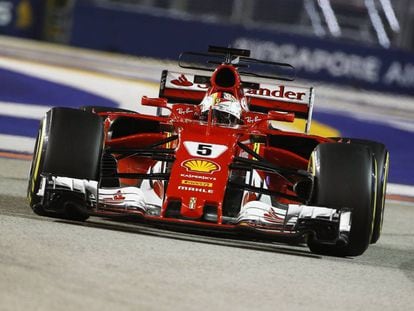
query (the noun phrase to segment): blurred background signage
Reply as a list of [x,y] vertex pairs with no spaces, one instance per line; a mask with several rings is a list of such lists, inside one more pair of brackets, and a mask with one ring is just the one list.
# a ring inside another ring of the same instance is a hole
[[43,21],[43,14],[44,8],[42,0],[0,0],[0,34],[3,34],[17,36],[31,38],[39,38]]
[[209,44],[231,46],[251,49],[253,57],[291,63],[296,67],[298,78],[309,79],[387,92],[414,95],[414,1],[404,0],[188,0],[0,0],[0,33],[113,52],[175,60],[183,49],[205,51]]

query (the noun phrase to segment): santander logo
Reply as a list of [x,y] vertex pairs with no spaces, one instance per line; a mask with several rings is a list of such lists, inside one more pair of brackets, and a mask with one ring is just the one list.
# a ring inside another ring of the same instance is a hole
[[279,86],[272,90],[267,88],[251,89],[246,92],[247,97],[248,96],[255,97],[266,97],[281,98],[285,98],[293,100],[297,100],[301,101],[305,99],[302,98],[307,94],[304,92],[296,92],[292,90],[287,91],[285,90],[285,86],[281,85],[283,86]]
[[184,74],[181,74],[177,79],[171,80],[171,83],[178,86],[186,86],[188,87],[193,85],[193,83],[188,80]]

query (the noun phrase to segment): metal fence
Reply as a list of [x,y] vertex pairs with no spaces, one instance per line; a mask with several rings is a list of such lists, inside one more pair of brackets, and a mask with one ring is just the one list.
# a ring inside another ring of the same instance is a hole
[[[246,27],[256,27],[310,35],[321,37],[329,37],[364,43],[378,44],[386,48],[391,47],[396,47],[408,50],[414,50],[414,1],[408,0],[77,0],[81,1],[89,1],[101,6],[110,6],[116,9],[123,9],[145,11],[151,13],[171,15],[189,19],[200,19],[209,22],[240,24]],[[70,3],[76,0],[65,0]]]

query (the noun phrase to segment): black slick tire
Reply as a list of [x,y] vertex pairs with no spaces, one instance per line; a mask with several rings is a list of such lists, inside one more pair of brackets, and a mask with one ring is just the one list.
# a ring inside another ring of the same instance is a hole
[[49,174],[53,176],[59,176],[80,179],[95,180],[99,180],[99,171],[103,145],[103,125],[100,117],[94,114],[75,109],[67,108],[53,108],[47,112],[45,116],[41,122],[35,146],[27,193],[29,204],[36,214],[44,216],[51,216],[79,220],[86,220],[87,214],[82,210],[75,211],[76,206],[81,207],[80,199],[77,196],[58,199],[59,205],[68,207],[55,213],[43,205],[49,202],[42,202],[42,198],[37,195],[40,188],[41,178],[41,174]]
[[324,244],[311,237],[308,240],[308,245],[311,251],[315,253],[336,256],[357,256],[362,254],[366,250],[370,243],[373,230],[374,209],[375,203],[376,175],[376,162],[369,148],[362,145],[352,144],[326,143],[317,146],[311,156],[310,163],[310,170],[314,174],[315,180],[314,190],[311,204],[313,205],[339,209],[346,207],[352,210],[352,222],[348,242],[345,246],[340,244]]

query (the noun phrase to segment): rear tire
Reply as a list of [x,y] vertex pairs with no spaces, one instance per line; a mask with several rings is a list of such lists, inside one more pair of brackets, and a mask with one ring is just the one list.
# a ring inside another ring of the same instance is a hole
[[311,156],[310,165],[310,169],[315,177],[315,184],[311,205],[322,206],[333,208],[341,208],[346,207],[352,209],[352,222],[347,246],[339,245],[322,244],[315,239],[310,237],[308,241],[308,245],[311,251],[320,254],[339,256],[357,256],[362,254],[367,248],[371,240],[373,229],[373,216],[375,200],[374,198],[376,186],[376,162],[369,148],[361,145],[332,143],[326,143],[317,146]]
[[376,160],[377,164],[378,173],[376,195],[376,203],[375,210],[374,227],[371,240],[371,244],[376,243],[380,237],[381,234],[384,215],[385,205],[385,199],[388,176],[389,164],[389,153],[384,144],[373,141],[360,139],[349,139],[352,144],[358,144],[366,146],[371,150]]
[[49,206],[49,202],[42,202],[42,197],[37,195],[40,188],[42,174],[80,179],[99,180],[99,170],[103,144],[103,125],[99,116],[79,110],[67,108],[54,108],[49,111],[41,122],[35,146],[27,193],[30,206],[37,215],[79,220],[84,220],[88,217],[83,206],[85,202],[81,202],[76,194],[57,198],[50,207],[57,207],[55,213]]

